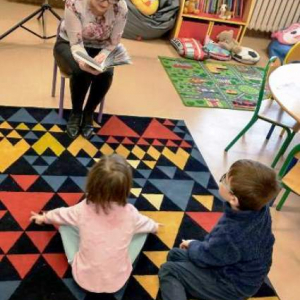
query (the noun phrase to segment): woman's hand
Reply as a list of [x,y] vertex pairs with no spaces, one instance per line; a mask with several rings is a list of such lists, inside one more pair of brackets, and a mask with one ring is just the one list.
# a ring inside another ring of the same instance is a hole
[[40,214],[33,212],[31,212],[31,216],[30,219],[31,223],[33,220],[36,224],[41,225],[45,223],[45,213]]
[[78,64],[80,68],[80,69],[93,75],[95,75],[95,76],[100,74],[100,72],[91,67],[85,63],[81,61],[79,61]]
[[189,244],[193,241],[195,240],[182,240],[182,242],[179,247],[181,248],[179,249],[182,249],[187,250],[189,246]]

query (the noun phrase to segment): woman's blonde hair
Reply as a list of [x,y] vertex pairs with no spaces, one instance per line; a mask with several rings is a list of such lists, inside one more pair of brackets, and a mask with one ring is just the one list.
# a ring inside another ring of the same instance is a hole
[[117,203],[118,205],[125,206],[132,186],[132,173],[130,165],[127,163],[126,159],[119,155],[115,154],[108,156],[104,156],[93,166],[88,175],[86,188],[87,198],[87,203],[94,203],[98,213],[100,206],[106,214],[110,208],[112,203]]

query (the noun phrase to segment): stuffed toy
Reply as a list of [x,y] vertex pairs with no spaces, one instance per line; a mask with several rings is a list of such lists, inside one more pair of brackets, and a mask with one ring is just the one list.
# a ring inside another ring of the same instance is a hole
[[185,2],[184,13],[187,14],[199,14],[200,10],[195,8],[198,7],[198,1],[200,0],[186,0]]
[[271,37],[274,39],[276,38],[281,44],[290,45],[296,44],[296,43],[300,41],[300,23],[295,23],[283,30],[278,31],[273,33]]
[[225,3],[221,4],[219,11],[220,13],[219,17],[222,19],[228,20],[232,18],[233,14],[234,13],[230,11],[226,8],[228,7],[227,4],[223,4]]
[[159,5],[159,0],[131,0],[131,1],[141,13],[147,16],[149,16],[154,14],[157,12]]
[[228,30],[230,31],[223,31],[217,36],[218,44],[223,48],[233,53],[237,54],[241,51],[241,47],[239,46],[237,41],[233,38],[234,33],[233,30]]

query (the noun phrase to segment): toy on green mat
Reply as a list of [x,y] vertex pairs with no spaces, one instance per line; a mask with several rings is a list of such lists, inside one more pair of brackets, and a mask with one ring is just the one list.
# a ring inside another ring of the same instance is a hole
[[213,64],[207,63],[206,66],[210,72],[216,74],[220,74],[220,70],[227,70],[227,67],[223,65],[219,64]]
[[225,93],[234,95],[238,94],[236,90],[232,90],[229,89],[225,91],[227,92]]

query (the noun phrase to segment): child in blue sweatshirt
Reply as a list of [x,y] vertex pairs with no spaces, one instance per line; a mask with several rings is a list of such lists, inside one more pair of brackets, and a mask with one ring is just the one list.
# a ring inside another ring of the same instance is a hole
[[228,173],[223,175],[220,180],[219,193],[226,201],[224,205],[224,214],[212,231],[205,237],[204,241],[192,240],[185,240],[180,244],[180,249],[174,248],[169,252],[168,261],[161,267],[159,275],[162,300],[186,300],[188,296],[196,299],[213,300],[243,300],[254,295],[258,291],[269,271],[272,261],[272,255],[274,240],[271,227],[271,217],[268,203],[275,198],[279,190],[279,185],[274,171],[261,163],[249,160],[239,160],[232,165]]

